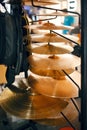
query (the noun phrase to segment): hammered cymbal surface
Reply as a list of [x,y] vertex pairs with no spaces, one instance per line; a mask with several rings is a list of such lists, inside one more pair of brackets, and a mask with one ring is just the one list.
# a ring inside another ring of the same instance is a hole
[[8,95],[7,99],[6,99],[0,103],[1,107],[7,112],[15,116],[25,119],[40,119],[53,116],[54,115],[60,112],[68,105],[68,101],[65,101],[61,99],[57,99],[56,97],[56,99],[44,96],[36,93],[36,95],[30,95],[30,93],[21,94],[17,94],[13,93],[8,89],[3,90],[6,91],[4,92],[8,94]]

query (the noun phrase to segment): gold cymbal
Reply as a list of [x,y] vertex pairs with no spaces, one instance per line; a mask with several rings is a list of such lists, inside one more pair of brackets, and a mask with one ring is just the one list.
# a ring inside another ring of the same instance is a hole
[[59,70],[73,68],[77,66],[79,66],[81,61],[79,60],[82,60],[78,57],[71,54],[62,54],[53,56],[49,55],[44,55],[36,54],[32,54],[34,55],[30,55],[28,58],[29,63],[31,67],[38,68],[44,70]]
[[[57,126],[62,127],[68,124],[68,123],[64,117],[63,117],[61,113],[59,113],[59,114],[53,117],[49,118],[42,119],[38,120],[35,120],[35,122],[45,125],[53,126]],[[70,101],[66,108],[62,111],[62,112],[71,123],[73,124],[73,123],[78,117],[79,116],[78,112],[75,107],[73,103],[71,102],[73,101]],[[78,99],[73,99],[73,100],[77,106],[79,110],[78,102]]]
[[[38,47],[36,47],[32,48],[31,51],[31,52],[39,54],[62,54],[69,53],[73,51],[73,48],[67,45],[65,46],[60,46],[62,47],[58,46],[60,47],[54,45],[48,44],[47,44],[40,46],[40,43]],[[34,45],[33,44],[33,46],[34,46]],[[68,47],[69,47],[69,48],[68,49]]]
[[74,17],[78,15],[70,13],[69,13],[61,11],[56,11],[55,13],[55,11],[51,13],[41,14],[37,14],[37,16],[74,16]]
[[[30,71],[38,75],[43,76],[47,76],[51,77],[55,79],[60,79],[62,75],[63,76],[67,76],[66,75],[62,70],[43,70],[38,68],[30,67],[30,69],[29,67]],[[69,74],[73,73],[75,69],[71,68],[72,69],[68,69],[64,70],[67,74]]]
[[52,98],[41,95],[36,93],[36,95],[30,95],[30,93],[21,94],[17,94],[13,93],[8,89],[3,90],[5,91],[4,93],[8,94],[7,99],[6,99],[0,103],[1,106],[4,110],[13,115],[24,119],[40,119],[48,117],[50,118],[51,116],[55,115],[60,112],[67,106],[69,102],[68,101],[64,101],[64,99],[62,100],[63,99]]
[[[59,80],[51,78],[51,77],[40,76],[33,73],[32,72],[28,78],[28,82],[30,87],[35,91],[43,95],[50,96],[48,97],[61,98],[70,98],[77,97],[79,96],[79,92],[78,87],[71,81],[72,80],[67,77],[68,76],[62,77],[61,76]],[[74,77],[75,81],[79,86],[80,87],[81,87],[80,82],[81,82],[80,73],[76,71],[71,74],[69,75],[72,77]]]
[[63,24],[59,25],[55,25],[54,23],[47,22],[45,23],[44,23],[40,25],[39,24],[37,25],[33,25],[27,26],[29,25],[23,26],[26,28],[33,29],[37,28],[35,29],[48,30],[66,30],[64,29],[70,30],[75,28],[71,26],[61,25]]
[[[48,33],[46,34],[38,34],[40,35],[36,34],[31,34],[29,37],[28,35],[24,38],[29,39],[30,37],[32,43],[33,42],[40,42],[44,43],[45,42],[50,42],[48,43],[52,42],[56,42],[54,43],[59,42],[66,42],[70,43],[70,41],[69,40],[57,35],[58,34]],[[66,35],[62,35],[74,41],[78,41],[79,38],[75,36]]]
[[[52,0],[45,1],[47,0],[38,0],[40,1],[36,0],[33,0],[33,3],[36,5],[41,5],[39,6],[45,5],[49,5],[58,4],[58,1],[56,0],[52,1]],[[32,5],[31,0],[23,0],[24,5]]]

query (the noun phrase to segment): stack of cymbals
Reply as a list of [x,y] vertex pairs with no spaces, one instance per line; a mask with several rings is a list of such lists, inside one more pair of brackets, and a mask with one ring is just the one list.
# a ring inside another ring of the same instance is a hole
[[[28,36],[28,35],[24,38],[29,39],[31,38],[31,41],[34,42],[43,42],[41,43],[48,42],[66,42],[64,43],[68,42],[69,44],[70,40],[69,40],[70,38],[73,42],[74,41],[78,43],[79,38],[76,36],[67,35],[63,35],[63,37],[60,36],[55,33],[50,32],[50,30],[56,30],[54,31],[61,30],[65,30],[63,29],[72,30],[74,27],[67,26],[61,25],[58,26],[52,23],[48,22],[45,23],[40,25],[36,24],[38,25],[31,25],[29,26],[27,25],[23,27],[33,31],[33,32],[37,34],[32,34]],[[64,38],[65,36],[66,38],[67,39]]]
[[[75,70],[76,67],[80,65],[80,58],[71,54],[71,53],[73,49],[71,46],[63,44],[58,44],[58,46],[56,42],[55,44],[49,43],[40,43],[41,41],[38,43],[34,43],[31,45],[31,49],[32,55],[29,56],[28,59],[30,66],[30,75],[28,78],[28,83],[32,90],[44,96],[56,99],[56,98],[61,99],[65,101],[65,99],[69,100],[69,102],[69,103],[66,108],[62,111],[67,118],[72,122],[75,121],[79,114],[74,105],[72,101],[70,101],[70,100],[72,97],[78,108],[77,100],[73,98],[80,97],[79,96],[79,90],[76,85],[77,83],[80,89],[81,85],[81,76],[79,72]],[[57,125],[62,126],[67,124],[67,122],[61,113],[61,111],[58,115],[50,118],[46,118],[38,120],[35,120],[36,122],[47,125]],[[75,82],[75,83],[72,81],[73,79]],[[67,76],[68,74],[69,76],[69,77]]]
[[[79,109],[78,100],[74,99],[75,98],[79,97],[79,90],[81,86],[81,80],[80,73],[74,69],[81,64],[80,58],[71,54],[73,50],[71,46],[60,43],[57,44],[57,42],[62,42],[62,40],[66,40],[59,37],[53,33],[49,33],[44,35],[46,36],[41,38],[44,38],[42,39],[38,38],[38,40],[35,40],[33,36],[33,38],[29,36],[31,40],[31,45],[28,46],[29,51],[31,51],[31,53],[28,58],[29,64],[29,76],[26,81],[25,83],[25,81],[21,79],[18,83],[18,87],[26,90],[28,90],[23,93],[17,93],[7,88],[4,89],[0,96],[0,104],[3,109],[7,112],[15,116],[25,119],[30,119],[42,124],[49,125],[54,125],[63,126],[67,124],[67,122],[66,117],[71,122],[72,122],[78,118],[78,112],[74,104],[72,103],[74,102],[77,106]],[[73,99],[73,102],[72,101],[71,99]],[[79,88],[77,86],[78,84]]]

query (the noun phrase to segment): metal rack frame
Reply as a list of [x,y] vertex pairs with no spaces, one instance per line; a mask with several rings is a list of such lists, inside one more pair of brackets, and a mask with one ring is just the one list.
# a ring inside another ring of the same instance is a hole
[[87,2],[86,0],[82,1],[84,0],[81,0],[81,15],[82,13],[81,20],[81,44],[82,42],[81,47],[81,51],[82,49],[81,54],[81,76],[82,74],[81,79],[81,120],[80,118],[81,124],[81,130],[86,130],[87,128],[87,27],[86,29],[87,25],[87,16],[86,18],[87,12]]

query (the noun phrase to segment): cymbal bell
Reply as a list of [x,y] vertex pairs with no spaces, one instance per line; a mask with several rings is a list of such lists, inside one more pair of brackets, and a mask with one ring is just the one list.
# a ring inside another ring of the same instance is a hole
[[[61,113],[59,113],[59,114],[53,117],[49,118],[48,118],[37,120],[34,121],[40,124],[52,126],[57,126],[62,127],[68,124],[67,120],[65,119]],[[73,101],[70,101],[66,108],[62,111],[62,112],[67,119],[72,123],[77,119],[79,115],[78,112],[75,107],[73,103],[71,102]],[[78,99],[73,99],[73,100],[77,106],[79,110]]]
[[[70,98],[77,97],[79,96],[79,92],[78,87],[71,81],[72,80],[67,77],[68,76],[62,77],[61,76],[59,80],[55,79],[54,79],[51,77],[40,76],[33,73],[32,72],[28,78],[28,82],[30,87],[35,91],[43,95],[45,95],[49,97],[60,98]],[[81,82],[80,73],[76,71],[71,74],[70,75],[71,79],[73,76],[76,82],[79,86],[80,88],[81,86]]]
[[[39,43],[39,46],[35,47],[32,47],[31,52],[39,54],[62,54],[69,53],[73,51],[73,48],[67,45],[65,46],[57,46],[49,44],[42,45],[42,47]],[[33,44],[33,46],[34,46],[34,45]],[[35,46],[36,46],[36,45],[35,44]]]
[[80,58],[71,54],[67,54],[53,55],[47,55],[33,54],[34,55],[30,55],[28,58],[29,63],[31,67],[38,68],[44,70],[60,70],[72,68],[79,66],[81,63]]
[[68,104],[68,101],[65,101],[61,99],[57,99],[56,97],[56,99],[44,96],[36,93],[36,95],[30,95],[30,91],[29,93],[21,94],[16,94],[12,92],[8,89],[4,89],[5,92],[3,93],[8,94],[7,98],[4,101],[0,102],[1,107],[7,112],[11,114],[20,118],[27,119],[40,119],[53,116],[54,115],[58,113],[64,109]]

